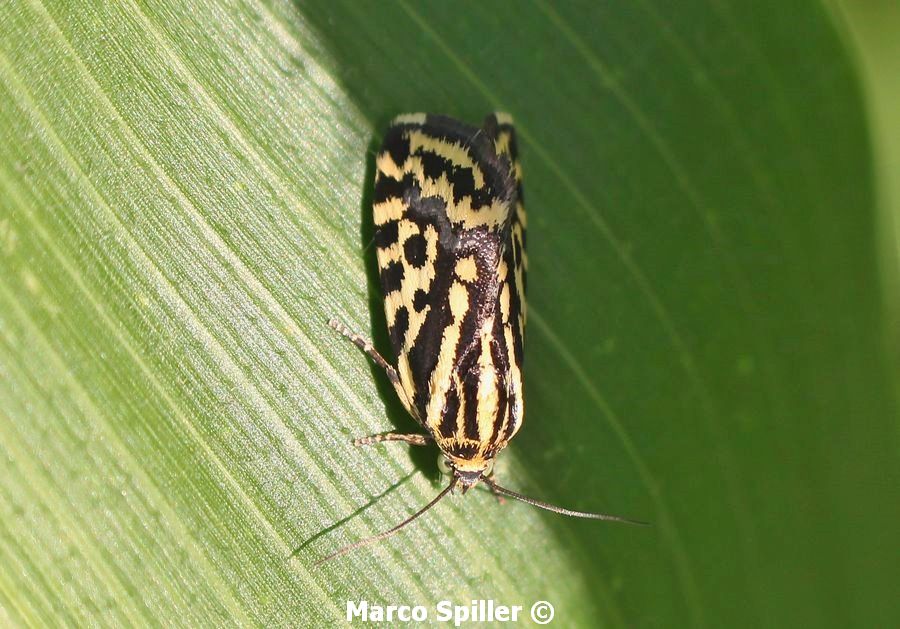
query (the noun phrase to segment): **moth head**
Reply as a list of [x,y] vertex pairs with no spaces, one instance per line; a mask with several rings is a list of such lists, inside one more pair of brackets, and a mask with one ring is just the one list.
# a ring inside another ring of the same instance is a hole
[[459,480],[459,484],[461,487],[461,492],[464,496],[468,490],[473,487],[483,478],[483,471],[454,471],[455,477]]
[[459,482],[463,496],[471,488],[478,484],[483,478],[491,473],[493,466],[493,459],[483,459],[473,460],[454,457],[447,457],[441,453],[438,458],[438,467],[443,474],[450,475]]

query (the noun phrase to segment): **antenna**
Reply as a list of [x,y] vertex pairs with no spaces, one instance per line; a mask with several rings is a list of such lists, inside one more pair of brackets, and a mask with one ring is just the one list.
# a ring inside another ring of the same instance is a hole
[[621,522],[636,525],[649,526],[649,523],[641,521],[633,520],[618,516],[605,514],[576,511],[563,508],[528,497],[511,490],[504,488],[488,478],[484,476],[480,479],[496,492],[537,507],[553,512],[569,516],[590,519]]
[[449,493],[453,490],[459,480],[455,476],[448,486],[426,505],[418,511],[393,528],[346,546],[313,563],[315,568],[329,561],[356,549],[384,539],[396,533],[429,510],[433,507]]

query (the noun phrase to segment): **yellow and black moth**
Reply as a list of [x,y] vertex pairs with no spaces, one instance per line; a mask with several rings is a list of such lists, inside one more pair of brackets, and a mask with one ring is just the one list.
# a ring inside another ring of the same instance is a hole
[[332,320],[330,324],[366,352],[387,374],[405,408],[425,430],[425,434],[382,434],[355,440],[357,445],[399,440],[415,446],[435,442],[451,474],[451,483],[424,507],[396,527],[346,547],[321,560],[319,564],[364,545],[388,537],[428,510],[459,485],[464,493],[482,481],[495,492],[552,511],[576,517],[632,522],[618,516],[574,511],[543,503],[502,487],[490,478],[493,461],[522,426],[524,412],[523,379],[526,267],[526,218],[514,127],[509,114],[490,114],[479,129],[442,115],[417,113],[398,116],[390,125],[377,156],[373,208],[377,259],[390,339],[397,361],[394,368],[368,342]]

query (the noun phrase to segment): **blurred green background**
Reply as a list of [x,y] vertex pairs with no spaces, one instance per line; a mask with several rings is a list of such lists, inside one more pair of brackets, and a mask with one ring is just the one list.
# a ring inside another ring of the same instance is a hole
[[838,23],[845,19],[849,49],[856,60],[863,87],[877,174],[876,181],[879,213],[881,217],[879,246],[883,254],[883,278],[891,322],[889,328],[894,357],[900,356],[900,283],[897,272],[900,267],[900,247],[900,145],[900,50],[900,4],[891,0],[841,0],[832,5]]
[[[0,9],[0,625],[201,625],[332,626],[346,623],[346,601],[433,606],[440,600],[494,599],[510,606],[550,600],[562,627],[871,627],[900,625],[896,528],[900,516],[897,394],[897,261],[900,147],[899,16],[894,2],[548,2],[239,2],[156,0],[114,3],[19,0]],[[387,349],[371,246],[372,155],[388,119],[402,111],[440,111],[475,123],[496,108],[516,118],[525,173],[530,258],[526,425],[497,465],[505,486],[566,506],[650,520],[650,529],[573,520],[514,504],[498,505],[486,491],[449,499],[397,537],[316,568],[313,562],[346,543],[391,527],[442,488],[433,449],[412,452],[398,444],[355,450],[352,437],[412,426],[379,370],[325,325],[334,316]]]

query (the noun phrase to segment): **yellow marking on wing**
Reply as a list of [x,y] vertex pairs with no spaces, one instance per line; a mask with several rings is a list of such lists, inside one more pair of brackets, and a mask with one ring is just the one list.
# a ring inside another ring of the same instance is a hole
[[400,197],[393,197],[381,202],[373,204],[373,219],[376,226],[382,225],[392,220],[399,220],[407,210],[407,205]]
[[[405,338],[404,347],[407,351],[413,346],[431,306],[427,305],[421,312],[417,312],[414,306],[415,295],[418,289],[428,293],[436,274],[436,264],[438,235],[436,229],[429,224],[423,232],[412,221],[403,221],[400,226],[400,238],[404,244],[406,239],[413,234],[422,233],[426,241],[426,259],[423,268],[416,268],[409,264],[403,258],[404,272],[404,278],[401,283],[401,297],[409,312],[409,325]],[[409,222],[409,226],[404,225]]]
[[464,285],[458,282],[454,282],[451,287],[449,298],[450,309],[453,316],[455,325],[461,325],[462,319],[470,306],[469,301],[469,294]]
[[389,151],[384,151],[376,156],[376,168],[380,175],[390,177],[398,181],[402,180],[404,173],[402,169],[403,164],[396,164]]
[[414,153],[421,149],[432,152],[448,160],[455,165],[466,168],[471,168],[476,188],[484,187],[484,176],[480,168],[469,155],[468,146],[464,145],[459,142],[450,142],[425,133],[420,130],[413,130],[409,132],[410,153]]
[[[435,276],[438,240],[438,234],[434,226],[428,225],[423,232],[415,222],[408,220],[401,220],[398,225],[398,241],[387,248],[379,248],[376,255],[380,269],[392,263],[400,263],[403,267],[404,273],[399,290],[384,296],[386,318],[389,326],[393,325],[400,306],[406,306],[409,316],[409,324],[402,344],[405,350],[412,347],[425,321],[430,305],[426,305],[422,312],[417,312],[414,306],[415,295],[418,289],[428,293]],[[404,245],[409,238],[420,233],[426,239],[426,259],[422,268],[413,267],[405,260]]]
[[508,267],[505,261],[501,258],[499,261],[497,268],[497,272],[498,284],[506,281],[508,273]]
[[468,292],[463,284],[455,281],[451,286],[449,293],[449,303],[453,321],[445,327],[435,368],[431,375],[429,383],[429,392],[430,396],[426,416],[426,424],[436,433],[441,421],[441,413],[452,379],[457,345],[459,341],[463,317],[469,306]]
[[435,227],[428,225],[425,231],[426,245],[427,243],[426,253],[429,263],[433,264],[436,260],[439,235]]
[[522,373],[515,359],[513,335],[513,330],[511,325],[504,325],[504,332],[510,369],[509,375],[510,401],[512,407],[504,420],[504,433],[510,416],[516,419],[516,424],[513,433],[505,437],[509,439],[518,431],[522,424],[524,417],[524,403]]
[[455,434],[455,439],[460,439],[464,438],[463,430],[465,414],[467,407],[467,401],[463,393],[463,385],[458,373],[454,372],[451,375],[453,384],[457,391],[459,404],[457,415],[457,430]]
[[386,322],[389,328],[393,326],[396,318],[396,313],[403,304],[403,301],[400,294],[396,291],[395,291],[383,297],[385,306]]
[[[487,462],[480,454],[470,459],[464,459],[456,457],[451,457],[452,463],[457,470],[464,472],[468,471],[473,472],[480,471],[486,468]],[[461,442],[458,440],[447,440],[446,446],[450,449],[461,446],[470,446],[473,444],[477,446],[483,446],[483,443],[466,440]]]
[[480,441],[486,445],[490,440],[493,430],[493,426],[499,403],[497,387],[497,376],[490,345],[491,333],[493,326],[493,318],[486,320],[481,332],[479,363],[480,377],[477,398],[478,405],[476,419]]
[[472,282],[476,280],[478,276],[476,263],[474,257],[468,256],[457,261],[455,268],[456,275],[462,280],[466,282]]
[[417,312],[414,308],[410,308],[409,313],[409,326],[405,337],[404,346],[404,351],[408,351],[413,347],[421,329],[431,308],[431,305],[426,305],[421,312]]
[[407,353],[401,353],[397,358],[397,369],[401,384],[410,402],[411,408],[415,398],[416,386],[412,376],[411,370]]
[[511,134],[508,130],[503,132],[499,133],[495,141],[495,150],[498,155],[508,155],[510,151]]
[[509,283],[503,282],[500,294],[500,303],[501,321],[504,325],[509,321],[510,309],[510,292]]
[[521,264],[515,266],[514,273],[515,289],[519,292],[522,321],[522,325],[521,330],[524,331],[524,319],[527,308],[524,292],[524,274],[527,270],[527,255],[525,251],[523,239],[523,230],[522,226],[517,224],[513,226],[512,237],[516,243],[518,243],[521,254]]
[[[508,218],[510,210],[509,204],[499,199],[495,200],[488,206],[473,210],[471,196],[464,196],[456,203],[452,185],[444,171],[437,179],[426,177],[421,158],[416,156],[410,156],[401,168],[393,176],[398,180],[411,173],[419,184],[421,197],[437,197],[445,201],[447,215],[450,221],[467,229],[483,226],[497,227],[505,223]],[[402,199],[395,197],[373,206],[376,225],[401,218],[408,206]],[[477,187],[483,187],[483,176],[479,170],[475,178]]]
[[509,215],[509,206],[505,201],[495,200],[487,207],[482,207],[477,210],[471,210],[471,197],[463,197],[458,204],[448,204],[448,216],[452,222],[462,224],[463,228],[470,229],[481,226],[492,227],[499,227],[505,223]]
[[404,263],[405,270],[410,267],[405,263],[404,250],[404,244],[410,237],[421,232],[430,246],[432,240],[434,244],[434,254],[431,256],[431,246],[425,252],[429,254],[429,260],[433,262],[436,251],[437,233],[435,229],[429,225],[424,233],[423,233],[418,225],[412,221],[404,219],[398,223],[398,235],[397,242],[387,247],[377,249],[378,262],[381,267],[386,266],[389,262],[400,261]]

